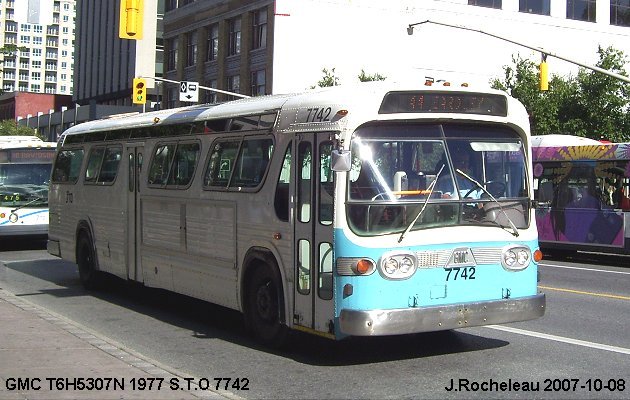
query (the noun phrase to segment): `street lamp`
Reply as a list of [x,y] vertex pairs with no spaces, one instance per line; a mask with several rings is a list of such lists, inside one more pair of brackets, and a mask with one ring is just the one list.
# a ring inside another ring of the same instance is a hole
[[426,24],[434,24],[448,27],[476,32],[502,40],[542,53],[544,57],[551,56],[570,63],[607,75],[626,82],[630,84],[630,78],[598,67],[589,65],[564,57],[543,49],[534,47],[523,43],[477,29],[475,29],[460,25],[456,25],[430,20],[426,20],[421,22],[410,24],[408,25],[407,30],[408,35],[413,35],[415,26]]

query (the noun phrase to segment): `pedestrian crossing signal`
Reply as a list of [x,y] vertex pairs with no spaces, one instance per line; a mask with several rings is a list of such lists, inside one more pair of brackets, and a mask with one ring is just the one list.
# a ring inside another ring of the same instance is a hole
[[146,104],[146,80],[143,78],[133,78],[133,85],[132,100],[133,104]]

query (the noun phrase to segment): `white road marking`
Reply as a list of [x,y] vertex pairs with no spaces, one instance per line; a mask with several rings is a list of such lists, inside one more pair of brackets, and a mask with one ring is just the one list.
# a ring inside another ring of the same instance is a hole
[[539,265],[545,267],[557,268],[568,269],[572,269],[588,271],[601,272],[617,274],[630,275],[630,272],[618,271],[600,270],[602,269],[586,268],[568,266],[554,265],[544,263],[540,263]]
[[630,355],[630,349],[603,344],[581,340],[531,331],[510,327],[495,325],[489,325],[485,327],[488,328],[512,333],[534,337],[581,346],[623,354],[627,354]]

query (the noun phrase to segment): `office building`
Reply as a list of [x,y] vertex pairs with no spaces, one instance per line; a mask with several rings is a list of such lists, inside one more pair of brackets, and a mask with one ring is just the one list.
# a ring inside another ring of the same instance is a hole
[[[388,80],[424,82],[425,77],[486,86],[491,79],[503,77],[503,67],[512,64],[512,58],[517,56],[537,62],[541,60],[541,52],[509,42],[514,41],[590,65],[598,61],[597,47],[613,47],[630,56],[630,1],[624,0],[388,0],[166,0],[164,19],[164,77],[174,81],[195,81],[206,87],[252,95],[298,91],[315,86],[325,70],[333,71],[342,85],[357,82],[359,73],[384,75]],[[550,74],[575,75],[578,71],[576,64],[548,57]],[[185,104],[179,101],[179,85],[166,83],[162,90],[167,108]],[[229,96],[203,89],[199,101],[225,101]],[[411,36],[408,32],[409,25],[428,20],[433,21],[415,26]]]
[[2,74],[0,78],[0,86],[4,92],[25,92],[66,95],[72,95],[73,77],[75,27],[75,0],[0,0],[0,42],[5,49],[12,45],[22,49],[8,54],[0,55]]

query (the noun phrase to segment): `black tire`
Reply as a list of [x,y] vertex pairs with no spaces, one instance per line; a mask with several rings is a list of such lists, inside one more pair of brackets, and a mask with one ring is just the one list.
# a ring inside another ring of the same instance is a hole
[[80,280],[85,289],[92,290],[99,288],[100,280],[100,272],[97,270],[95,253],[91,238],[88,234],[81,234],[77,243],[77,262]]
[[280,347],[284,343],[287,336],[288,330],[287,326],[283,323],[284,303],[282,287],[276,273],[268,265],[259,265],[252,272],[248,280],[247,290],[245,295],[246,307],[245,311],[247,323],[249,328],[256,337],[264,344],[273,347]]

